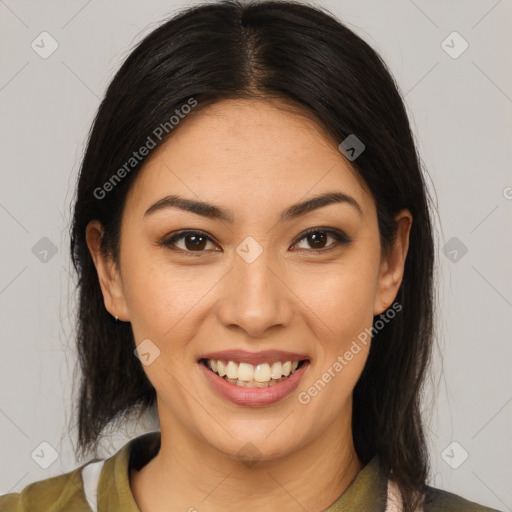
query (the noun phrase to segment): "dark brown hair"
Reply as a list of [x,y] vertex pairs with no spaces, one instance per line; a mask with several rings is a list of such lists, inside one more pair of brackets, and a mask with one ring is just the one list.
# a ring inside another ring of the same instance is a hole
[[[398,316],[373,335],[368,361],[354,389],[352,422],[355,448],[363,465],[377,454],[383,471],[399,484],[405,512],[413,510],[424,487],[428,471],[428,460],[420,406],[421,390],[430,358],[433,334],[433,280],[434,246],[427,191],[404,105],[393,78],[376,51],[323,8],[292,1],[245,2],[232,0],[197,5],[182,11],[150,33],[131,52],[111,82],[94,120],[80,171],[71,230],[71,254],[78,277],[77,286],[79,297],[77,336],[79,362],[82,376],[77,414],[79,447],[82,456],[93,449],[107,426],[136,412],[142,413],[155,404],[156,394],[134,353],[135,344],[130,323],[116,322],[105,309],[96,271],[85,241],[85,230],[89,221],[96,218],[104,225],[103,249],[118,259],[120,221],[128,189],[148,157],[143,158],[105,194],[97,193],[156,129],[193,97],[197,102],[196,113],[220,99],[251,98],[283,99],[316,118],[338,144],[353,133],[365,144],[365,150],[352,164],[376,201],[381,244],[386,250],[395,238],[396,226],[392,217],[404,207],[411,211],[413,219],[403,280],[395,300],[404,308]],[[172,130],[155,143],[157,148],[172,134]]]

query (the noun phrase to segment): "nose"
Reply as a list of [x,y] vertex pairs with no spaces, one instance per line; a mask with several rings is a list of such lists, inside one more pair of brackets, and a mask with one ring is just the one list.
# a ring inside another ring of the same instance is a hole
[[293,294],[286,282],[282,271],[266,257],[267,250],[263,252],[256,260],[249,263],[237,255],[235,256],[232,269],[227,274],[219,302],[218,313],[220,320],[225,327],[231,329],[238,328],[244,331],[248,336],[261,339],[270,328],[289,326],[293,313]]

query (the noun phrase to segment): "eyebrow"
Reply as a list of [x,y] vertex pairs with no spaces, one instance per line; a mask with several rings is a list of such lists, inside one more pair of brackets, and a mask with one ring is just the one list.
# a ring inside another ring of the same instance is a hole
[[[157,201],[144,212],[145,217],[157,211],[169,208],[177,208],[212,219],[225,221],[229,223],[234,223],[234,216],[232,212],[208,203],[184,198],[178,195],[169,195]],[[333,204],[346,204],[350,205],[356,209],[361,217],[363,214],[362,209],[357,201],[351,196],[339,191],[333,191],[316,196],[299,203],[292,205],[281,212],[279,216],[279,222],[289,221],[312,211]]]

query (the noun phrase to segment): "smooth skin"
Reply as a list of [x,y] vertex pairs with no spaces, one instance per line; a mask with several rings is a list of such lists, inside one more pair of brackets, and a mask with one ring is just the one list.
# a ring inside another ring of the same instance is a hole
[[[140,470],[130,473],[130,486],[141,512],[185,511],[194,507],[201,512],[281,510],[294,511],[323,511],[345,491],[363,467],[355,452],[351,427],[353,389],[366,363],[369,343],[306,405],[297,400],[300,393],[308,390],[366,328],[371,329],[373,316],[381,314],[393,303],[402,280],[412,218],[409,210],[402,210],[396,217],[399,227],[396,242],[387,255],[381,251],[375,202],[348,160],[312,117],[291,112],[285,102],[274,100],[223,100],[183,120],[169,139],[148,160],[130,188],[122,218],[119,267],[99,249],[103,229],[98,221],[90,221],[86,231],[87,243],[97,269],[107,311],[132,325],[136,345],[148,338],[162,351],[150,366],[141,365],[156,390],[161,433],[161,452]],[[239,406],[229,402],[212,389],[197,363],[202,353],[233,348],[256,352],[273,348],[307,354],[311,362],[297,390],[276,404],[260,407]],[[216,205],[232,214],[233,221],[213,219],[173,207],[144,214],[149,207],[170,193]],[[326,192],[343,192],[356,200],[362,212],[348,202],[328,205],[279,223],[279,214],[289,206]],[[248,264],[235,250],[249,236],[264,250],[256,260]],[[259,460],[251,468],[237,453],[250,442],[258,451]],[[186,229],[199,230],[212,240],[185,237],[165,246],[171,235]],[[325,229],[342,231],[352,242],[339,244]],[[319,227],[316,238],[302,235],[307,229]]]

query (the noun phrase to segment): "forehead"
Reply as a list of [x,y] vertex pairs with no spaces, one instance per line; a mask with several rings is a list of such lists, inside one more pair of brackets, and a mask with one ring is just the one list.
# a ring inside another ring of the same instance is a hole
[[166,194],[175,193],[195,199],[225,204],[233,210],[250,210],[263,205],[267,208],[277,209],[313,195],[329,191],[342,191],[354,197],[364,210],[371,206],[372,199],[357,172],[339,151],[336,143],[313,116],[296,110],[294,105],[280,101],[244,100],[222,100],[184,118],[164,144],[157,148],[140,171],[128,197],[132,207],[140,208]]

